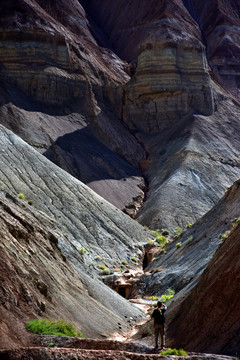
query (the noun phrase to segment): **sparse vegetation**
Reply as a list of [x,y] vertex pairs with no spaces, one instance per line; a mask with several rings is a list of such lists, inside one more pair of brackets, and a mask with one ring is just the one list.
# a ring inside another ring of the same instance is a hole
[[126,266],[127,264],[127,263],[124,259],[122,262],[122,265]]
[[155,237],[155,242],[157,242],[160,246],[164,246],[167,242],[167,237],[165,237],[169,234],[168,230],[162,229],[162,233],[161,234],[157,231],[153,231],[151,232],[155,235],[156,239]]
[[69,336],[78,337],[84,337],[83,333],[82,332],[77,330],[73,324],[69,322],[65,322],[64,320],[40,319],[34,319],[36,320],[29,321],[25,323],[27,330],[33,333],[51,335]]
[[163,355],[171,355],[184,356],[188,356],[188,354],[182,349],[178,349],[178,350],[174,348],[175,349],[168,348],[170,349],[164,350],[163,350],[158,354]]
[[26,197],[24,193],[19,193],[17,196],[18,198],[22,200],[26,200]]
[[110,274],[110,270],[106,268],[107,269],[102,270],[101,274],[104,275],[109,275]]
[[87,251],[85,248],[82,248],[78,250],[81,255],[85,254]]
[[166,293],[162,295],[159,299],[160,301],[164,303],[165,302],[169,300],[175,295],[175,291],[173,289],[169,288],[168,288]]
[[193,235],[190,235],[187,239],[187,243],[190,244],[191,243],[193,239]]
[[98,267],[102,270],[101,273],[103,275],[109,275],[110,274],[110,270],[104,265],[103,264],[99,264]]
[[98,267],[103,270],[107,269],[107,267],[105,265],[101,264],[99,264]]
[[131,260],[136,263],[138,263],[138,259],[136,257],[132,257]]
[[180,242],[179,241],[176,245],[176,248],[179,249],[181,247],[182,243]]
[[164,236],[162,235],[160,235],[156,238],[156,242],[160,245],[164,245],[163,246],[166,244],[167,240],[168,239]]

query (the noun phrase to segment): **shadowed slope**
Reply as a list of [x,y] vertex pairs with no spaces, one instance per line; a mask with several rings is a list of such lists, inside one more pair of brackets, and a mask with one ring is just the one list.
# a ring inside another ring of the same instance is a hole
[[[171,320],[168,326],[169,346],[173,345],[179,347],[183,347],[188,350],[212,352],[225,354],[229,354],[238,356],[239,352],[240,334],[240,323],[239,325],[240,311],[239,305],[240,299],[240,276],[240,263],[239,259],[240,245],[239,239],[240,233],[240,227],[238,223],[233,229],[217,250],[207,268],[200,278],[198,283],[191,292],[177,303],[173,305],[169,314]],[[211,215],[217,221],[216,217],[217,213],[222,219],[225,213],[225,222],[235,214],[239,208],[239,194],[240,190],[239,181],[233,185],[228,195],[209,215],[209,223],[211,223]],[[219,224],[216,223],[216,227],[220,228]]]

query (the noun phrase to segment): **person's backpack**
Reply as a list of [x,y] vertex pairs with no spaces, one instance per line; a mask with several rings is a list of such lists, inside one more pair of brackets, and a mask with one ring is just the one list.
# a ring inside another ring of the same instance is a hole
[[155,317],[155,323],[160,324],[164,324],[165,322],[165,317],[164,315],[165,309],[155,309],[154,313],[155,312],[154,316],[155,314],[154,319]]

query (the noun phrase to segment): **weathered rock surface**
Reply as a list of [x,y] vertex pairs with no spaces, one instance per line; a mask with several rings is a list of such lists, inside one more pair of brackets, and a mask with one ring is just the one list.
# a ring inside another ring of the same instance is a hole
[[[102,276],[98,264],[106,264],[110,272],[116,266],[121,267],[123,259],[130,265],[132,256],[141,257],[141,242],[149,238],[149,234],[142,226],[101,198],[86,186],[53,164],[11,132],[1,127],[0,145],[1,153],[0,159],[1,221],[1,328],[1,348],[25,344],[28,338],[22,321],[41,316],[62,317],[76,324],[88,336],[99,336],[104,333],[127,330],[130,326],[128,321],[131,316],[135,320],[143,318],[143,313],[97,279]],[[19,200],[17,196],[21,192],[25,194],[26,200]],[[98,315],[94,315],[98,307]]]
[[[232,77],[237,80],[238,52],[232,51],[233,39],[227,56],[224,48],[219,45],[226,37],[221,31],[215,44],[211,38],[227,19],[232,32],[237,35],[238,15],[234,13],[232,20],[226,13],[226,9],[239,9],[235,1],[227,3],[225,10],[221,1],[200,5],[193,0],[167,2],[145,1],[136,7],[136,2],[114,4],[108,1],[75,2],[54,4],[50,1],[16,1],[1,4],[1,53],[0,57],[2,85],[0,95],[0,122],[13,131],[58,165],[85,183],[111,203],[135,217],[141,208],[143,201],[147,198],[138,220],[149,226],[157,228],[163,225],[171,228],[193,222],[204,214],[223,195],[224,189],[239,177],[238,167],[239,145],[234,134],[239,131],[237,123],[240,107],[225,96],[225,103],[215,84],[210,81],[209,63],[216,80],[225,87],[219,71],[211,63],[215,49],[219,44],[217,54],[221,54],[222,64],[227,57]],[[130,63],[134,74],[130,81],[129,65],[119,58],[110,48]],[[231,142],[226,124],[234,123]],[[215,181],[215,173],[220,171],[225,173]],[[237,46],[239,36],[231,35]],[[179,203],[184,204],[183,209],[175,211]],[[226,87],[237,99],[236,91]],[[121,120],[136,134],[131,134]],[[208,125],[201,130],[203,119]],[[212,145],[215,141],[218,137],[218,147]],[[208,136],[210,126],[215,127]],[[217,21],[210,25],[212,17]],[[214,178],[215,186],[211,186]]]
[[[182,235],[166,246],[165,251],[161,251],[149,265],[145,270],[147,272],[142,276],[141,282],[145,287],[142,291],[149,294],[156,294],[160,295],[166,292],[168,287],[174,289],[177,293],[181,290],[184,293],[196,284],[200,276],[214,255],[217,248],[232,229],[232,224],[239,216],[239,193],[240,189],[238,180],[214,207],[191,227],[183,232]],[[179,248],[175,245],[179,243]]]
[[[118,109],[121,104],[121,91],[116,88],[128,80],[127,65],[109,50],[98,47],[89,29],[89,24],[84,10],[78,2],[73,1],[56,6],[51,1],[27,2],[14,1],[9,4],[1,3],[0,54],[2,88],[0,94],[0,113],[1,123],[10,129],[52,160],[98,192],[121,209],[133,202],[136,197],[144,197],[140,188],[143,181],[137,162],[145,158],[144,151],[135,139],[119,121]],[[90,159],[88,166],[82,169],[82,164],[86,163],[86,159]],[[126,194],[120,201],[119,192]],[[80,149],[76,152],[76,142]],[[123,184],[122,179],[128,179]],[[101,181],[98,185],[95,180]]]
[[189,118],[182,119],[179,123],[167,129],[160,134],[147,139],[149,155],[147,167],[145,173],[149,181],[149,191],[145,202],[137,217],[140,222],[156,229],[166,228],[173,229],[178,226],[183,228],[190,223],[193,223],[209,210],[240,175],[239,163],[240,155],[240,143],[237,135],[240,130],[239,125],[240,107],[224,95],[218,92],[217,108],[213,115],[209,116],[195,115]]
[[[239,243],[240,229],[239,224],[235,224],[228,237],[224,240],[217,250],[207,268],[200,278],[198,283],[194,288],[187,296],[183,297],[179,303],[174,304],[170,313],[170,321],[168,328],[169,343],[177,347],[182,346],[190,350],[194,348],[194,351],[205,351],[210,353],[235,354],[237,357],[239,353],[240,333],[240,323],[239,325],[240,311],[239,305],[240,297],[239,287],[240,279],[240,263],[238,255],[240,250],[240,241]],[[212,215],[216,219],[217,212],[221,217],[221,221],[223,224],[223,214],[225,213],[227,222],[234,213],[233,209],[239,209],[239,181],[229,194],[215,210],[215,213],[209,213],[209,219]],[[228,205],[230,198],[232,203],[230,208]]]

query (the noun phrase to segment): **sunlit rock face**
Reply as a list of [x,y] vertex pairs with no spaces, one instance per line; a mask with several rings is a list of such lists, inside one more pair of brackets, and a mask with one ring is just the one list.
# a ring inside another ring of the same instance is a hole
[[170,39],[166,38],[156,37],[147,40],[140,46],[137,69],[135,75],[126,87],[125,114],[124,119],[132,130],[150,133],[159,133],[178,121],[185,116],[190,116],[195,112],[210,116],[213,112],[213,97],[209,82],[210,78],[207,69],[207,65],[204,48],[202,44],[196,40],[190,39],[182,39],[174,40],[172,35],[168,33]]

